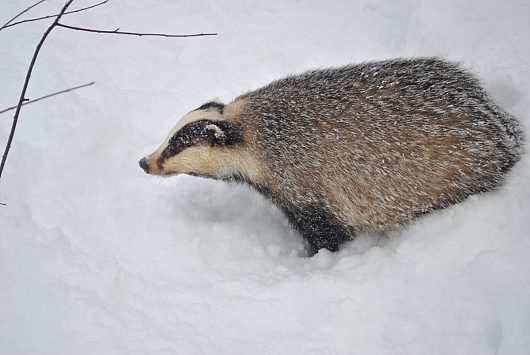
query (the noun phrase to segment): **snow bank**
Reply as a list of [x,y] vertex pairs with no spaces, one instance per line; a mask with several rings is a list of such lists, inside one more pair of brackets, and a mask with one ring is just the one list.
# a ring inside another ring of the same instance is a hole
[[[312,68],[391,57],[437,55],[459,61],[479,75],[494,97],[522,121],[530,135],[529,5],[525,2],[444,1],[438,4],[420,1],[277,1],[273,2],[213,1],[174,2],[133,0],[111,2],[92,11],[68,16],[63,22],[98,28],[179,33],[218,32],[218,37],[187,39],[138,38],[95,35],[55,29],[42,51],[28,92],[31,98],[94,80],[97,85],[25,107],[0,188],[0,225],[0,353],[70,354],[109,353],[285,353],[524,354],[530,347],[530,159],[527,155],[512,171],[506,185],[497,192],[472,197],[464,203],[426,216],[405,230],[386,236],[362,235],[335,254],[323,251],[312,258],[301,258],[302,242],[275,208],[247,188],[184,176],[162,180],[145,175],[137,165],[137,160],[154,149],[181,115],[216,95],[226,100],[284,75]],[[47,24],[41,21],[0,32],[0,108],[12,106],[17,100],[32,50]],[[1,23],[30,3],[22,0],[3,3],[0,13]],[[28,16],[54,13],[63,2],[51,0],[34,9]],[[6,140],[12,115],[0,114],[0,142]],[[86,6],[87,1],[75,1],[73,5]]]

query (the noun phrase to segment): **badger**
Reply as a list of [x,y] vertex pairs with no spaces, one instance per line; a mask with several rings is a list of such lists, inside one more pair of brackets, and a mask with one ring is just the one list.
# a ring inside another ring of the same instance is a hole
[[461,202],[470,195],[489,191],[501,185],[507,172],[518,160],[522,152],[523,132],[516,119],[496,104],[473,76],[458,64],[435,58],[385,60],[312,71],[286,77],[244,94],[227,104],[214,100],[205,103],[182,118],[155,152],[139,161],[139,165],[146,173],[164,176],[183,174],[247,184],[277,205],[291,224],[307,241],[310,256],[322,248],[333,251],[360,232],[385,232],[402,228],[418,216]]

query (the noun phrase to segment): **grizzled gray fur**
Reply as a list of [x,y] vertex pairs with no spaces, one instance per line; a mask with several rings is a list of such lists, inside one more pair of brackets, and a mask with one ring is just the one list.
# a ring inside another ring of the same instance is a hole
[[216,102],[207,103],[184,117],[168,139],[142,166],[150,172],[165,175],[182,173],[247,183],[279,206],[291,223],[309,242],[311,253],[323,247],[333,251],[360,231],[389,231],[402,227],[419,215],[462,201],[469,195],[492,190],[500,185],[509,169],[518,161],[522,148],[522,131],[516,120],[493,101],[475,78],[456,64],[433,58],[392,60],[311,71],[279,80],[257,90],[245,94],[226,105]]

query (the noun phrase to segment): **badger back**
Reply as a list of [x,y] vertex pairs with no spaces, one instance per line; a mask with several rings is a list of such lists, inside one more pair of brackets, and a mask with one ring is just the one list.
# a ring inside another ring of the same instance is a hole
[[471,194],[493,189],[502,181],[504,174],[518,159],[521,151],[522,133],[517,121],[495,104],[474,78],[456,65],[436,59],[394,60],[313,71],[279,80],[257,90],[241,96],[234,101],[245,103],[243,125],[254,134],[256,156],[266,167],[262,183],[275,198],[303,206],[317,205],[333,213],[341,222],[361,230],[388,230],[403,225],[415,216],[462,200]]

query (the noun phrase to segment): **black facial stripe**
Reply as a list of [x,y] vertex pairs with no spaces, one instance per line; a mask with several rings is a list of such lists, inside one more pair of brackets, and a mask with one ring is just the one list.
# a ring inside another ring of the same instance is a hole
[[[188,147],[196,146],[205,141],[212,145],[228,146],[238,144],[242,142],[242,137],[238,128],[227,122],[221,121],[214,121],[204,119],[206,120],[200,120],[187,124],[174,134],[170,139],[167,146],[162,153],[158,161],[158,164],[161,169],[164,160],[174,155],[178,154]],[[221,130],[220,135],[216,136],[215,131],[206,127],[209,125],[214,125]]]
[[206,130],[205,131],[205,126],[212,122],[208,120],[200,120],[188,124],[183,127],[175,133],[168,143],[168,147],[164,151],[168,157],[179,153],[186,148],[197,145],[200,142],[206,139],[211,138],[212,133]]
[[222,137],[218,137],[216,143],[225,146],[230,146],[243,143],[242,133],[240,128],[228,122],[224,121],[217,121],[212,123],[219,127],[223,133]]
[[214,109],[217,111],[222,114],[224,110],[225,106],[225,104],[217,102],[210,102],[203,104],[203,105],[193,111],[201,110]]

